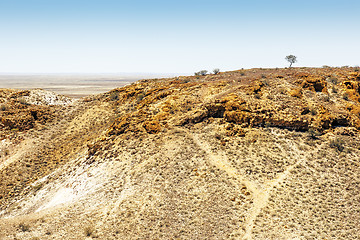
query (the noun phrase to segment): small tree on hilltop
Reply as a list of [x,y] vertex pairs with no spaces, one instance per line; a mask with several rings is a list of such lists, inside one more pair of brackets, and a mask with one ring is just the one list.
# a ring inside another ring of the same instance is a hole
[[202,70],[198,72],[195,72],[194,75],[196,76],[203,76],[207,75],[208,71],[206,70]]
[[201,70],[200,73],[200,75],[204,76],[207,75],[208,71],[206,70]]
[[288,57],[287,55],[285,59],[290,63],[289,69],[290,68],[291,68],[293,63],[297,62],[297,57],[293,55],[288,55]]

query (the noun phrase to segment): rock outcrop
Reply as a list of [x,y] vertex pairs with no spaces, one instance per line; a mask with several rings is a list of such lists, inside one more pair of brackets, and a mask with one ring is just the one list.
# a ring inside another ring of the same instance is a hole
[[28,91],[0,90],[1,135],[0,152],[0,239],[7,239],[278,239],[359,239],[360,193],[359,132],[360,128],[359,75],[355,68],[292,68],[288,69],[254,69],[226,72],[214,75],[179,77],[167,79],[146,79],[101,95],[93,96],[74,102],[60,98],[49,98],[47,94],[37,92],[37,96],[45,96],[45,100],[31,97],[32,93]]

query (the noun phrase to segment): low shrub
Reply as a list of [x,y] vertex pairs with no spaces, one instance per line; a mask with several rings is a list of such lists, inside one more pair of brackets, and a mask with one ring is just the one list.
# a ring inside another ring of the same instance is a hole
[[88,226],[84,228],[84,232],[85,236],[89,237],[92,236],[95,230],[93,226]]
[[24,98],[20,98],[19,100],[19,104],[20,103],[24,105],[29,105],[25,99]]
[[30,226],[24,223],[20,223],[18,227],[19,227],[19,229],[23,232],[29,232],[30,230]]
[[338,91],[336,87],[334,85],[332,88],[332,92],[335,93],[339,92]]
[[111,92],[109,98],[111,99],[109,100],[115,101],[119,99],[119,97],[117,93],[115,92]]
[[344,145],[345,142],[341,139],[337,138],[330,141],[330,146],[331,148],[335,148],[339,151],[342,152],[344,149],[345,148]]
[[307,132],[309,137],[313,139],[317,139],[321,134],[319,131],[313,128],[310,128]]
[[338,78],[337,78],[333,76],[329,78],[328,77],[328,81],[333,84],[337,85],[339,82]]
[[145,93],[140,93],[137,97],[137,102],[139,102],[143,100],[146,95]]
[[196,75],[194,76],[203,76],[207,75],[208,71],[206,70],[202,70],[198,72],[193,73]]
[[330,97],[327,95],[326,95],[321,98],[321,99],[326,102],[329,102],[330,101]]

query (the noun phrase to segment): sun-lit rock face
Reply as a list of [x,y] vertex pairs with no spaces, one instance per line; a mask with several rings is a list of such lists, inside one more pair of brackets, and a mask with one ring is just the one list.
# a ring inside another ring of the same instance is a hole
[[[359,86],[360,75],[356,68],[292,68],[288,69],[252,69],[220,73],[215,75],[179,77],[167,79],[148,79],[99,95],[90,97],[74,102],[39,91],[32,93],[26,91],[0,90],[0,105],[5,107],[0,113],[2,123],[0,149],[0,239],[83,239],[87,238],[108,239],[357,239],[359,230],[360,189],[359,139],[360,119]],[[32,114],[36,112],[37,120]]]
[[60,105],[68,105],[73,102],[71,99],[58,95],[54,93],[38,89],[22,91],[18,90],[0,89],[0,126],[5,130],[24,131],[35,127],[36,124],[44,124],[52,120],[56,115],[56,108],[52,108],[49,106]]
[[27,95],[23,97],[24,101],[29,104],[38,105],[69,105],[73,103],[75,101],[70,98],[48,91],[47,91],[40,89],[36,89],[32,90],[29,90]]
[[[359,119],[353,111],[349,111],[345,106],[348,102],[346,96],[357,103],[358,82],[347,80],[359,78],[351,69],[338,69],[334,70],[322,69],[304,70],[289,69],[280,71],[272,70],[252,70],[227,73],[220,75],[210,75],[203,77],[182,77],[165,81],[158,80],[143,82],[112,91],[107,99],[128,107],[132,109],[115,121],[110,130],[110,134],[117,134],[129,131],[149,131],[155,133],[159,132],[161,128],[181,122],[182,124],[195,123],[211,118],[223,118],[225,122],[235,123],[244,127],[270,126],[305,131],[311,128],[320,131],[330,129],[334,126],[357,127]],[[336,84],[325,80],[330,77],[337,80]],[[330,92],[329,88],[336,89],[337,93]],[[263,73],[260,78],[256,75]],[[332,75],[339,74],[337,78]]]

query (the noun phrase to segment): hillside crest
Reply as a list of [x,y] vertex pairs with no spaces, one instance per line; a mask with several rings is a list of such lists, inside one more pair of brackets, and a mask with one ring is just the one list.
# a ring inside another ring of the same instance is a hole
[[357,68],[330,68],[247,69],[202,76],[184,76],[160,79],[146,79],[106,93],[75,100],[40,90],[27,91],[0,89],[0,239],[7,239],[189,239],[358,239],[360,201],[359,140],[360,118],[360,74]]

